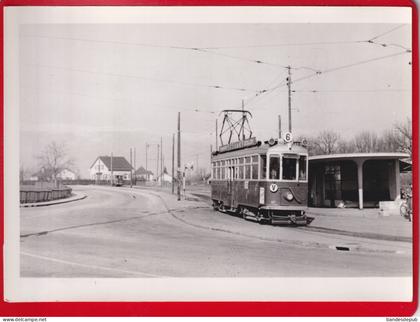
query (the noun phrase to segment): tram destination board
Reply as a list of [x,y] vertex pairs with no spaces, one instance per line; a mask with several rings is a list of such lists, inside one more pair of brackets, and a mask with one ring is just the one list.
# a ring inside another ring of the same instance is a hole
[[226,145],[220,146],[219,151],[221,153],[236,150],[257,145],[258,143],[255,137],[253,137],[251,138],[231,143]]

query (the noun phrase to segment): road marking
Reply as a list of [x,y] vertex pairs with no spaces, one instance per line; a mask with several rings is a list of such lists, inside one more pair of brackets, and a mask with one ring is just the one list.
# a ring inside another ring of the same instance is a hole
[[139,275],[141,275],[149,277],[153,277],[168,278],[169,276],[158,275],[154,274],[146,273],[138,271],[123,270],[121,269],[104,267],[102,266],[83,264],[54,258],[45,256],[37,255],[25,252],[21,252],[20,254],[26,256],[45,260],[63,264],[77,266],[92,269],[96,269],[113,272],[124,273]]

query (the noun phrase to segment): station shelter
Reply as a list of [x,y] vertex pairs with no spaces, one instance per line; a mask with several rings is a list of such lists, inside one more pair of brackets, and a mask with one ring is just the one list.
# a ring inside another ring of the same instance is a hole
[[357,207],[361,209],[365,207],[378,207],[380,201],[398,201],[400,198],[400,173],[407,171],[411,171],[411,164],[406,161],[410,155],[403,153],[351,153],[349,154],[343,154],[321,155],[309,157],[309,206],[316,207]]

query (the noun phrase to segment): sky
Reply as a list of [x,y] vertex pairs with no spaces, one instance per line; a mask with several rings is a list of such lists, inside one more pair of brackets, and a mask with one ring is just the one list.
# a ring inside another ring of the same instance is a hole
[[291,66],[292,80],[292,132],[294,136],[313,136],[324,130],[336,131],[345,139],[365,130],[380,133],[411,116],[411,52],[411,24],[371,24],[275,23],[169,24],[42,24],[24,25],[20,30],[20,53],[19,58],[20,76],[20,144],[21,164],[26,168],[36,171],[39,151],[53,140],[66,145],[69,155],[75,160],[75,167],[83,177],[88,177],[88,169],[98,155],[121,155],[129,159],[130,148],[137,148],[136,167],[146,164],[145,149],[149,143],[148,168],[155,172],[157,146],[162,136],[165,165],[171,169],[172,136],[176,131],[177,113],[181,112],[182,142],[182,163],[198,162],[200,167],[208,167],[210,162],[210,145],[215,145],[215,121],[223,109],[241,108],[242,100],[253,115],[251,125],[257,139],[265,140],[278,135],[277,115],[281,115],[283,129],[287,129],[288,94],[285,82],[288,73],[287,66]]

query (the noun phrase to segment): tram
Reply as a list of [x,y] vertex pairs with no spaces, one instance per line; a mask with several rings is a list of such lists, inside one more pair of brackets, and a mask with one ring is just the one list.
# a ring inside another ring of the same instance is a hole
[[308,154],[305,142],[293,142],[290,135],[284,139],[271,139],[265,142],[257,141],[255,137],[221,146],[218,151],[213,152],[211,157],[212,167],[211,194],[214,209],[223,212],[233,212],[249,220],[276,225],[309,225],[314,218],[306,216],[308,193]]

